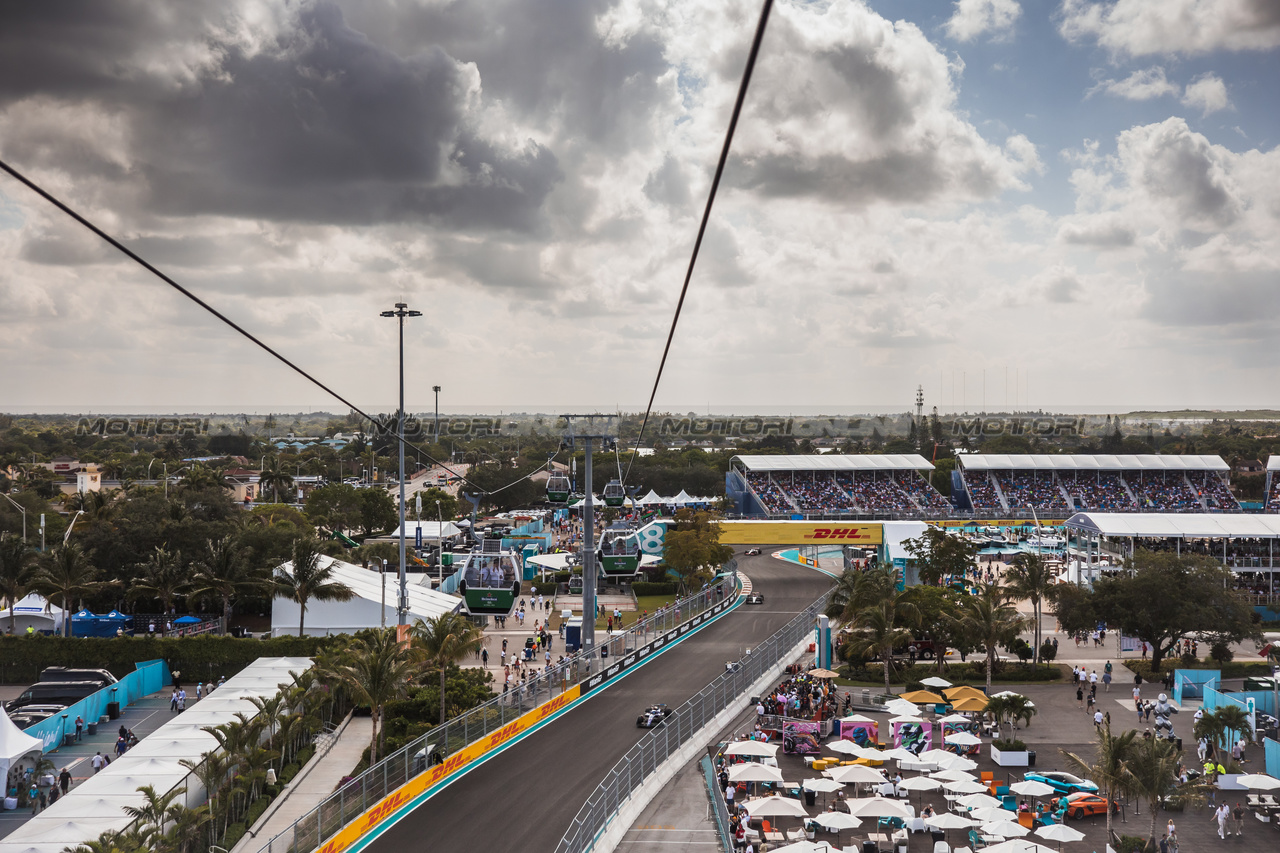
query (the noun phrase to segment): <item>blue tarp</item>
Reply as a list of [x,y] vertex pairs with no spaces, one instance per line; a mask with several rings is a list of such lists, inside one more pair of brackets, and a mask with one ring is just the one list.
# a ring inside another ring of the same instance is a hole
[[67,707],[65,711],[25,729],[25,733],[42,740],[44,753],[59,748],[67,731],[74,733],[74,722],[77,716],[83,717],[86,722],[96,721],[105,716],[108,702],[119,702],[122,707],[135,702],[141,698],[158,692],[173,682],[168,665],[163,659],[137,663],[135,671],[116,682]]
[[188,615],[186,616],[180,617],[174,620],[174,624],[182,625],[199,624],[203,621],[198,617]]

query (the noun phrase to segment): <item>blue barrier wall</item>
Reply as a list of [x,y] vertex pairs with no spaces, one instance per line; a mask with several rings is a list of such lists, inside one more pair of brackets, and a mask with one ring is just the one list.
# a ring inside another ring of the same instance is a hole
[[134,703],[139,699],[160,691],[173,682],[165,660],[153,660],[138,663],[135,670],[117,682],[67,707],[65,711],[26,729],[24,733],[42,739],[44,753],[62,746],[64,734],[75,731],[74,723],[77,716],[83,717],[86,723],[95,722],[106,715],[107,705],[112,702],[119,702],[122,707]]
[[1174,703],[1181,705],[1185,699],[1194,698],[1201,698],[1204,694],[1204,686],[1215,687],[1221,683],[1220,670],[1198,670],[1176,669],[1173,696]]
[[1280,743],[1267,737],[1264,741],[1265,772],[1274,777],[1280,778]]

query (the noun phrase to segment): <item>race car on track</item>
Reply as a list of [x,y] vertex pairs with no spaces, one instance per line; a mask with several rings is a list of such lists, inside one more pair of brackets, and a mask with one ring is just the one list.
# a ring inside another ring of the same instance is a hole
[[1097,794],[1098,786],[1094,783],[1069,773],[1057,771],[1048,772],[1031,772],[1024,775],[1024,780],[1041,782],[1050,786],[1059,794],[1069,794],[1079,792]]
[[747,595],[745,601],[748,604],[763,604],[763,597],[761,593],[752,593]]
[[757,556],[761,554],[761,548],[750,548],[745,551],[745,556]]
[[[1089,816],[1098,816],[1105,815],[1109,802],[1104,798],[1095,794],[1080,792],[1068,795],[1065,799],[1065,818],[1076,820]],[[1113,813],[1118,812],[1118,804],[1113,802],[1109,804]]]
[[637,719],[637,727],[642,728],[653,728],[663,723],[666,717],[671,713],[671,709],[665,704],[655,704],[648,707]]

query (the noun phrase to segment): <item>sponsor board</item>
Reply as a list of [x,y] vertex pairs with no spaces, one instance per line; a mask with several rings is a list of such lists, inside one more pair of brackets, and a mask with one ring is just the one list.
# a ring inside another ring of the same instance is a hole
[[752,544],[757,545],[783,545],[816,542],[836,544],[880,545],[883,541],[883,525],[875,523],[814,522],[800,521],[755,522],[747,521],[723,521],[719,524],[721,532],[721,543],[732,545]]
[[487,752],[500,746],[571,704],[580,696],[581,686],[574,686],[558,696],[448,757],[443,763],[430,768],[385,797],[333,836],[319,849],[319,853],[341,853],[395,812],[421,793],[475,761]]

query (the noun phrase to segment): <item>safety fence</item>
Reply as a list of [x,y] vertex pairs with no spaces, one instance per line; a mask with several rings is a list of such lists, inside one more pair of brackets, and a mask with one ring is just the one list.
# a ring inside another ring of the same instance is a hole
[[663,762],[698,734],[704,726],[732,704],[741,702],[744,693],[813,630],[815,620],[825,607],[830,597],[829,591],[808,607],[775,634],[754,648],[701,691],[669,715],[664,723],[634,745],[614,767],[587,800],[557,847],[557,853],[583,853],[590,850],[626,801]]
[[737,575],[729,572],[713,584],[608,637],[597,636],[600,660],[581,651],[542,671],[491,700],[431,730],[352,779],[260,848],[259,853],[305,853],[323,847],[322,853],[339,853],[421,793],[574,701],[732,605],[737,592]]
[[710,754],[704,754],[701,759],[700,764],[712,806],[712,811],[722,849],[728,853],[734,849],[730,827],[731,823],[727,807],[723,797],[717,796],[719,785],[714,763]]

